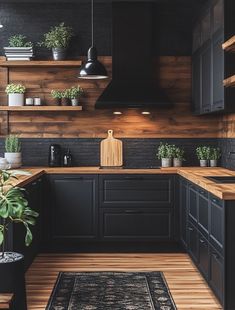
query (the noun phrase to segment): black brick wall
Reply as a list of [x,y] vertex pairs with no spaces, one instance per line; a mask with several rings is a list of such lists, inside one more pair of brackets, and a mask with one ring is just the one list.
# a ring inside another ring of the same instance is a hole
[[[50,144],[56,143],[61,145],[64,151],[68,148],[70,148],[73,158],[73,162],[74,166],[99,166],[99,144],[101,139],[22,139],[23,166],[45,166],[48,162],[48,152]],[[218,139],[122,139],[124,148],[124,160],[125,166],[134,167],[143,167],[160,166],[160,161],[156,157],[156,150],[161,141],[175,144],[184,148],[186,153],[186,159],[185,166],[193,166],[198,165],[198,161],[195,155],[195,148],[200,145],[205,145],[218,146]],[[0,155],[3,156],[4,150],[4,140],[0,138]]]
[[235,139],[219,139],[219,147],[221,148],[222,152],[222,158],[221,163],[222,161],[222,166],[226,168],[235,170],[235,154],[231,154],[231,152],[235,152]]

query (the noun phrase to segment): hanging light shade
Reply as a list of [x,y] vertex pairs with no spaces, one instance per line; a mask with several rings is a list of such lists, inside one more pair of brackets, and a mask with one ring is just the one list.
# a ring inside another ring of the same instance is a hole
[[108,75],[106,70],[102,63],[98,61],[97,55],[97,51],[94,45],[94,0],[91,0],[91,19],[92,39],[91,46],[88,51],[87,60],[83,65],[80,71],[80,73],[79,78],[84,79],[103,79],[108,78]]

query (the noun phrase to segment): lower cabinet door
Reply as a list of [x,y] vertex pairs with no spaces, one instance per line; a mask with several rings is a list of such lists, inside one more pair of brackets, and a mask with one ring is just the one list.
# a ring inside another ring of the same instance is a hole
[[172,216],[172,211],[168,209],[161,210],[143,209],[104,209],[100,211],[100,233],[102,239],[127,240],[139,239],[154,240],[170,240],[173,238],[172,234],[173,230],[172,225],[173,221]]
[[188,234],[188,238],[187,236],[188,242],[188,249],[189,253],[196,263],[198,260],[198,232],[196,228],[190,223],[189,222],[187,226]]
[[213,248],[210,248],[210,283],[212,288],[222,304],[223,304],[224,286],[224,280],[223,282],[224,274],[223,265],[224,265],[222,256],[217,253]]
[[209,261],[210,263],[209,254],[209,248],[208,241],[201,235],[199,235],[199,247],[198,264],[199,268],[203,274],[206,279],[208,279],[209,273]]

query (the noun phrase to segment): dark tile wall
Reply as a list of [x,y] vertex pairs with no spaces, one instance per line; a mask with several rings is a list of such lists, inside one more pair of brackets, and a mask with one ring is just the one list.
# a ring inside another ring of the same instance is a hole
[[[73,166],[99,166],[99,144],[101,139],[77,139],[22,139],[23,166],[45,166],[48,162],[48,152],[50,144],[56,143],[61,145],[61,146],[65,152],[67,148],[70,148],[73,158]],[[205,145],[218,146],[218,139],[122,139],[124,150],[124,165],[130,167],[145,167],[160,166],[160,161],[156,157],[157,148],[161,141],[175,144],[184,148],[186,153],[186,160],[184,164],[186,166],[198,165],[198,161],[195,155],[195,148],[200,145]],[[0,155],[2,156],[4,152],[4,140],[0,138]]]
[[221,159],[222,166],[226,168],[235,170],[235,139],[229,139],[225,138],[227,139],[219,139],[219,147],[221,148],[222,152],[222,161]]

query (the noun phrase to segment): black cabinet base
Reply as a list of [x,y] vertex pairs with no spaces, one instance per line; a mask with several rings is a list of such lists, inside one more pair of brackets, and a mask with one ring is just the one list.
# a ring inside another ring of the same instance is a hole
[[55,253],[90,253],[94,252],[99,253],[119,253],[117,252],[126,253],[185,253],[185,251],[179,243],[175,242],[125,242],[112,241],[108,242],[89,242],[85,242],[75,243],[70,242],[68,243],[61,243],[57,245],[55,242],[43,249],[44,252]]

